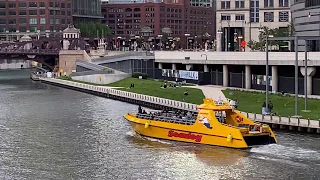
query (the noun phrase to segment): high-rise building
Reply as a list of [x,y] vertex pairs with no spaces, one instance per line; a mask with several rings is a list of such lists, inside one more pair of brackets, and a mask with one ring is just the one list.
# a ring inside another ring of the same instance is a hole
[[116,38],[120,37],[123,38],[128,39],[142,34],[145,29],[151,32],[147,35],[152,39],[156,39],[162,34],[164,30],[169,32],[172,37],[180,38],[183,47],[186,47],[186,43],[187,39],[203,38],[214,39],[215,33],[215,15],[212,1],[208,0],[204,1],[194,0],[191,1],[187,0],[112,0],[102,3],[102,12],[104,16],[103,23],[107,24],[112,31],[112,35]]
[[100,22],[102,19],[103,18],[101,14],[101,0],[72,0],[72,8],[73,14],[72,12],[73,18],[74,25],[82,22]]
[[222,0],[216,0],[217,15],[216,13],[217,19],[216,24],[217,30],[218,50],[227,51],[233,51],[239,49],[238,41],[244,41],[248,42],[251,40],[260,41],[259,36],[260,32],[259,31],[262,27],[275,28],[287,28],[291,21],[290,4],[290,0]]
[[[315,36],[319,37],[320,35],[320,18],[320,1],[316,0],[294,0],[292,3],[291,9],[292,13],[292,18],[295,29],[295,32],[297,36]],[[309,40],[308,42],[307,40],[308,51],[320,51],[320,40]],[[305,41],[303,40],[299,40],[298,46],[299,50],[304,50],[305,48]]]

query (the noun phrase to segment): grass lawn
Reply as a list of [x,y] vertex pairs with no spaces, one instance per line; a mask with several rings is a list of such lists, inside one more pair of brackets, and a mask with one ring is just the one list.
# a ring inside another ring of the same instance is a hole
[[[127,78],[120,81],[109,84],[108,85],[108,86],[117,87],[125,87],[123,88],[118,88],[121,90],[147,95],[149,95],[157,97],[165,98],[173,100],[182,101],[183,99],[184,93],[187,89],[189,93],[189,94],[185,101],[190,103],[199,104],[203,103],[204,95],[200,89],[183,87],[179,88],[161,88],[162,83],[164,82],[154,80],[144,79],[131,78]],[[129,87],[131,83],[134,83],[134,88],[128,89],[126,88]]]
[[[232,90],[226,89],[228,90],[223,90],[223,92],[227,98],[233,99],[237,99],[239,103],[237,108],[241,111],[262,114],[262,105],[265,100],[265,93],[255,92],[248,92]],[[291,96],[283,96],[274,94],[270,94],[269,98],[273,104],[274,110],[278,115],[283,116],[294,116],[295,112],[295,97]],[[311,110],[311,112],[303,112],[304,108],[304,99],[300,97],[298,102],[299,108],[299,114],[304,118],[308,118],[314,120],[320,120],[320,100],[308,99],[308,110]]]

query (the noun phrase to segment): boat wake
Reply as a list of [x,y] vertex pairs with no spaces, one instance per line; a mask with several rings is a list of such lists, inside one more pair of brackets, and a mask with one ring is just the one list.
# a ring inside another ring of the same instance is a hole
[[303,166],[307,167],[307,165],[299,162],[305,162],[312,161],[319,162],[320,160],[320,152],[308,149],[306,149],[298,147],[294,147],[286,146],[275,144],[269,144],[271,145],[266,145],[257,147],[253,147],[249,152],[253,153],[253,158],[261,159],[265,160],[274,161],[278,161],[289,164],[299,166]]
[[132,137],[137,135],[138,134],[134,131],[133,130],[126,132],[127,137],[128,136],[131,136]]
[[166,141],[154,138],[146,137],[140,135],[135,132],[136,131],[130,130],[132,131],[128,131],[126,134],[127,136],[136,137],[147,140],[152,142],[156,142],[164,144],[171,144],[171,143]]
[[171,143],[166,141],[153,138],[147,137],[145,137],[143,138],[153,142],[158,142],[164,144],[171,144]]

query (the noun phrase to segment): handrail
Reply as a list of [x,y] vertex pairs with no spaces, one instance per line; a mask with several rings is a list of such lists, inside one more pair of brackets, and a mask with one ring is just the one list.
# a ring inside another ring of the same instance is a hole
[[[189,103],[178,101],[157,97],[145,95],[123,91],[117,89],[113,89],[108,87],[102,86],[89,85],[81,83],[63,80],[58,79],[46,78],[40,78],[41,80],[55,83],[62,84],[68,86],[75,87],[92,91],[100,92],[108,94],[127,98],[142,101],[148,102],[178,109],[186,110],[188,111],[197,112],[197,105]],[[255,113],[241,112],[247,117],[255,121],[267,123],[272,123],[282,125],[288,125],[301,127],[314,128],[320,129],[320,121],[317,120],[303,119],[292,117],[286,117],[267,115],[257,114]],[[182,106],[178,105],[182,103]]]

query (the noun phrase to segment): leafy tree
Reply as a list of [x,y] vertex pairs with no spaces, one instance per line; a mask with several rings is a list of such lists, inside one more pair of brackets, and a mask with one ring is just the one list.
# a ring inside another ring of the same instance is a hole
[[102,33],[105,36],[110,35],[110,30],[108,26],[104,24],[98,23],[90,22],[88,23],[81,23],[77,25],[77,28],[80,29],[81,35],[83,37],[97,37],[97,35],[102,36]]

